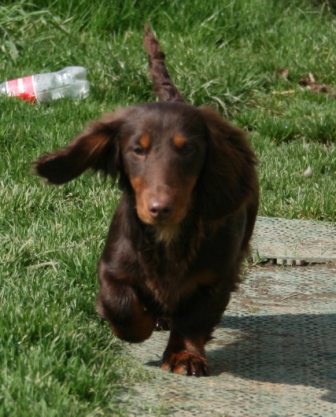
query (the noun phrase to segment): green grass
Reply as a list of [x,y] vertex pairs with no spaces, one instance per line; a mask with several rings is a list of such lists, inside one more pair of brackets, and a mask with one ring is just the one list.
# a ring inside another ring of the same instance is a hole
[[[336,101],[332,95],[315,95],[299,86],[297,81],[311,71],[318,82],[328,84],[336,91],[336,17],[333,1],[282,0],[233,0],[137,1],[41,0],[32,2],[3,0],[0,7],[0,80],[60,69],[68,65],[85,65],[92,85],[90,97],[84,101],[63,100],[36,106],[16,99],[0,97],[0,296],[2,311],[0,318],[0,416],[71,416],[126,415],[117,400],[117,395],[134,382],[146,377],[140,367],[123,353],[123,345],[113,337],[106,324],[98,319],[94,307],[97,288],[96,265],[119,192],[97,177],[86,175],[62,187],[47,187],[29,173],[31,162],[42,153],[63,145],[81,131],[86,122],[118,107],[153,100],[148,74],[146,56],[142,49],[143,23],[148,21],[159,36],[172,77],[189,102],[196,105],[211,105],[236,124],[249,131],[252,144],[258,156],[261,197],[260,215],[335,221],[336,169]],[[278,68],[289,68],[289,80],[276,78],[275,73]],[[303,174],[310,165],[313,175],[307,179]]]

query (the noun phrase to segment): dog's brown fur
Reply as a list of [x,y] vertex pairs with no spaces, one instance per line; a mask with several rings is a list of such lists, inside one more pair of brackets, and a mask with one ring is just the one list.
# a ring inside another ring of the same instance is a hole
[[113,179],[119,178],[119,186],[123,193],[110,227],[105,248],[99,262],[99,280],[100,288],[97,300],[97,309],[100,315],[109,322],[112,329],[119,338],[131,342],[141,342],[150,336],[160,317],[166,317],[171,325],[170,339],[163,356],[163,368],[173,372],[199,376],[209,374],[205,354],[205,346],[239,282],[240,264],[247,254],[258,208],[258,188],[255,167],[256,160],[243,131],[232,126],[209,108],[196,108],[187,104],[172,82],[165,66],[163,54],[156,39],[146,26],[145,43],[152,77],[160,102],[134,106],[106,116],[93,124],[65,148],[40,157],[35,164],[37,174],[48,179],[49,183],[62,184],[75,178],[89,168],[109,174]]

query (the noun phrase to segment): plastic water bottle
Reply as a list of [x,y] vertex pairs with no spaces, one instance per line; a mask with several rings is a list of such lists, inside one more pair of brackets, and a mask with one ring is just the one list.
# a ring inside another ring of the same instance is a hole
[[3,94],[14,97],[18,97],[31,102],[42,102],[54,100],[66,97],[75,98],[86,98],[89,93],[90,85],[87,79],[87,72],[84,67],[76,66],[70,66],[72,67],[67,67],[57,72],[33,75],[4,82],[0,84],[0,94]]

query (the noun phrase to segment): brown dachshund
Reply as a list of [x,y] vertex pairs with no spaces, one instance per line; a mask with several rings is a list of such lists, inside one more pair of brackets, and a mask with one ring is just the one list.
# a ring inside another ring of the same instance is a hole
[[145,43],[152,77],[160,102],[137,105],[106,116],[93,124],[65,148],[40,157],[35,163],[36,173],[54,184],[63,184],[77,177],[89,168],[109,175],[118,181],[122,196],[110,226],[105,248],[99,262],[99,293],[97,299],[97,309],[101,317],[107,320],[116,336],[129,342],[141,342],[150,337],[161,316],[169,320],[171,333],[163,358],[162,368],[180,374],[200,376],[209,374],[205,353],[205,345],[229,302],[231,292],[235,290],[240,280],[240,266],[247,254],[258,208],[258,186],[255,168],[256,160],[243,131],[232,126],[212,110],[188,105],[172,83],[164,63],[165,57],[156,39],[146,26]]

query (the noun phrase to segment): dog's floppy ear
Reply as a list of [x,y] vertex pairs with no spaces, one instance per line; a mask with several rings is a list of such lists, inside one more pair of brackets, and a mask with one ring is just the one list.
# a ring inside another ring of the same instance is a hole
[[201,205],[203,213],[206,219],[215,221],[219,219],[224,218],[238,211],[243,205],[255,200],[258,195],[258,188],[255,168],[256,162],[256,158],[246,138],[245,132],[231,125],[212,110],[200,107],[199,110],[208,129],[208,151],[204,168],[199,181],[199,191],[201,198]]
[[110,114],[105,116],[99,120],[90,124],[86,131],[70,142],[66,147],[44,155],[37,159],[34,164],[34,170],[36,174],[47,179],[48,183],[55,184],[62,184],[72,180],[80,175],[86,170],[90,168],[96,171],[101,171],[115,179],[118,173],[119,165],[119,150],[118,139],[125,115],[126,110],[122,110],[114,114]]

